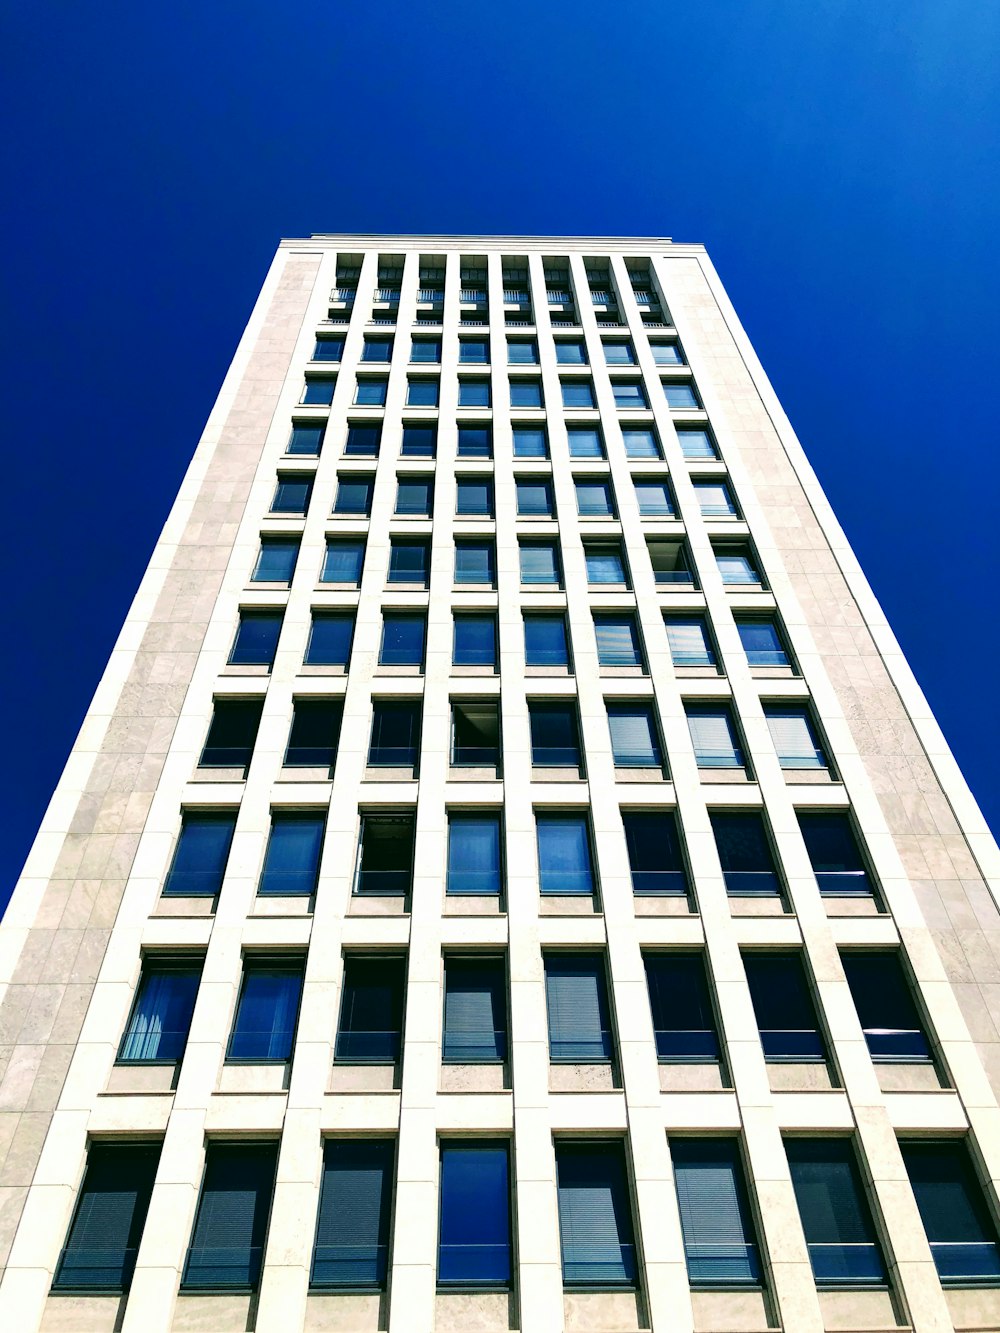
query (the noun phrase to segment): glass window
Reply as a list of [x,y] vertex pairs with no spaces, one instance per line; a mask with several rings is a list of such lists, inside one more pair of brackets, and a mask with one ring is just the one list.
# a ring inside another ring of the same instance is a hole
[[412,767],[416,765],[419,753],[421,722],[421,707],[419,701],[374,701],[373,721],[368,760],[369,766]]
[[455,541],[455,583],[493,586],[495,582],[495,549],[493,541]]
[[343,1063],[395,1064],[400,1058],[405,986],[405,958],[382,955],[377,957],[349,957],[345,958],[341,1011],[336,1044],[335,1061]]
[[273,664],[283,619],[282,611],[255,611],[241,610],[239,625],[228,660],[231,665],[265,665],[270,668]]
[[751,1217],[742,1162],[736,1140],[721,1138],[671,1138],[670,1143],[689,1281],[692,1287],[757,1286],[761,1280],[761,1265]]
[[379,363],[387,363],[391,360],[393,341],[392,337],[365,337],[361,357],[362,362]]
[[370,513],[374,486],[374,477],[351,474],[339,474],[338,479],[338,486],[334,508],[334,513],[368,517]]
[[312,478],[308,476],[298,476],[291,474],[279,474],[270,510],[274,514],[287,514],[302,516],[307,512],[312,489]]
[[931,1060],[931,1049],[899,953],[893,950],[842,953],[842,963],[872,1060],[880,1064]]
[[592,383],[588,380],[562,380],[561,385],[562,404],[565,408],[578,409],[587,409],[596,407]]
[[302,988],[302,964],[249,958],[244,961],[243,981],[227,1055],[228,1061],[283,1062],[291,1059]]
[[768,896],[781,893],[781,884],[762,813],[755,811],[709,812],[728,894],[740,896]]
[[615,513],[610,482],[599,480],[583,480],[578,478],[574,480],[578,511],[581,516],[615,518]]
[[514,365],[537,365],[539,361],[537,343],[532,339],[508,339],[508,363]]
[[765,1058],[769,1062],[822,1062],[825,1058],[825,1047],[801,956],[794,952],[748,952],[743,958],[749,988]]
[[431,424],[421,425],[407,423],[403,425],[400,455],[404,457],[434,458],[436,454],[437,440],[437,427]]
[[263,698],[250,699],[217,699],[214,703],[213,717],[199,763],[201,768],[248,768],[253,753],[263,705]]
[[387,1282],[395,1141],[388,1139],[365,1140],[329,1139],[324,1144],[323,1171],[310,1287],[315,1289],[382,1290]]
[[507,1055],[506,1010],[506,978],[503,958],[467,958],[449,957],[445,963],[444,1029],[442,1057],[443,1063],[495,1063],[504,1061]]
[[118,1054],[118,1063],[177,1063],[183,1058],[202,971],[201,961],[170,960],[152,955],[145,958],[135,1000]]
[[292,455],[319,456],[325,435],[325,423],[293,423],[292,431],[286,446],[286,454]]
[[697,766],[704,769],[719,768],[745,768],[745,760],[730,709],[726,704],[688,704],[685,709]]
[[342,358],[345,342],[345,337],[335,337],[319,336],[316,341],[311,359],[316,361],[339,362]]
[[635,479],[634,486],[640,514],[644,517],[674,517],[675,510],[669,483],[665,480]]
[[631,342],[616,340],[604,340],[603,345],[606,364],[610,366],[633,365],[637,362]]
[[666,1063],[707,1063],[720,1061],[720,1047],[704,958],[701,951],[646,954],[644,960],[658,1059]]
[[544,959],[550,1057],[552,1063],[592,1063],[609,1061],[614,1053],[603,956],[595,954],[548,954]]
[[586,346],[583,340],[557,340],[555,346],[557,363],[567,365],[587,365],[587,360]]
[[451,764],[457,767],[498,767],[500,763],[500,724],[498,703],[494,700],[482,701],[468,701],[454,704],[452,710],[452,741]]
[[600,666],[645,668],[640,636],[634,615],[627,613],[615,614],[595,614],[594,621],[599,662]]
[[586,458],[604,458],[605,454],[602,436],[598,427],[592,427],[573,426],[567,428],[567,433],[570,457],[579,459]]
[[545,479],[533,479],[519,478],[515,480],[517,513],[521,516],[530,516],[553,517],[553,497],[550,483]]
[[699,409],[700,405],[698,398],[692,385],[680,383],[664,383],[663,387],[668,407],[674,410],[683,409]]
[[355,620],[353,611],[331,612],[314,610],[309,638],[304,659],[305,665],[322,665],[347,667],[350,657]]
[[557,1190],[564,1285],[570,1288],[632,1287],[637,1283],[637,1266],[633,1224],[623,1146],[618,1140],[587,1143],[565,1140],[556,1142]]
[[387,380],[383,378],[367,378],[358,380],[354,400],[355,405],[374,406],[384,406],[387,387]]
[[510,381],[510,403],[513,408],[541,408],[543,404],[541,380],[535,379],[516,379]]
[[557,613],[549,614],[527,615],[523,617],[526,666],[538,666],[569,667],[569,652],[564,615]]
[[365,550],[365,543],[363,539],[327,539],[323,568],[321,572],[320,581],[324,583],[342,583],[357,587],[361,581]]
[[828,768],[828,761],[818,742],[808,707],[800,705],[765,704],[764,710],[766,721],[781,767],[786,770]]
[[259,1281],[276,1172],[279,1142],[245,1143],[209,1142],[205,1170],[196,1218],[181,1285],[182,1289],[256,1291]]
[[438,379],[419,379],[410,378],[407,382],[406,405],[412,407],[438,407],[439,385]]
[[715,667],[716,657],[706,618],[700,615],[686,616],[664,616],[664,622],[673,665],[681,667]]
[[699,481],[694,483],[693,488],[703,517],[739,517],[739,513],[728,484],[723,481]]
[[704,429],[685,428],[676,430],[684,459],[695,460],[716,459],[720,456],[708,431]]
[[714,547],[716,562],[724,585],[732,586],[745,585],[756,586],[761,585],[761,578],[747,544],[719,544]]
[[432,512],[434,481],[430,478],[405,476],[397,479],[397,492],[395,510],[396,515],[415,517],[430,517]]
[[456,487],[456,514],[460,516],[481,517],[493,517],[493,482],[488,478],[459,478]]
[[542,427],[513,426],[513,452],[515,458],[547,458],[549,454],[546,430]]
[[629,811],[622,815],[630,866],[633,892],[637,894],[684,895],[688,893],[689,885],[675,813],[666,811]]
[[414,843],[414,820],[412,815],[365,815],[361,823],[356,888],[360,894],[395,895],[408,893],[412,885],[413,847]]
[[164,896],[216,896],[220,891],[226,868],[236,821],[236,812],[188,811],[184,813],[180,834],[163,890]]
[[788,1138],[785,1142],[793,1186],[816,1284],[822,1287],[865,1286],[885,1284],[887,1280],[886,1270],[851,1142],[847,1138],[820,1139]]
[[279,583],[285,586],[290,585],[296,565],[299,551],[299,543],[297,539],[274,538],[262,537],[258,557],[251,578],[251,582],[266,582]]
[[650,704],[637,703],[607,703],[607,711],[615,767],[663,768],[663,757],[654,710]]
[[749,666],[787,667],[791,664],[776,623],[772,620],[744,617],[736,617],[736,624]]
[[340,699],[310,698],[295,698],[292,722],[284,762],[285,767],[320,767],[332,770],[335,764],[343,709]]
[[685,363],[678,343],[674,341],[666,341],[664,342],[651,342],[651,350],[655,364],[663,366],[680,365]]
[[348,431],[344,451],[345,456],[366,457],[375,457],[379,453],[382,430],[380,423],[355,423],[348,424]]
[[640,382],[630,382],[614,381],[612,385],[615,404],[618,409],[648,409],[649,404],[644,388]]
[[635,459],[661,459],[661,453],[656,432],[650,428],[622,428],[622,434],[627,457]]
[[433,364],[439,364],[441,360],[441,340],[432,338],[413,338],[411,345],[411,354],[410,359],[412,363]]
[[595,884],[587,819],[583,814],[540,814],[536,815],[536,826],[540,891],[545,894],[593,895]]
[[449,837],[447,893],[461,895],[498,895],[501,890],[501,826],[499,814],[490,811],[465,814],[452,814],[449,819]]
[[495,616],[489,614],[467,613],[456,613],[454,617],[453,665],[497,667],[497,629]]
[[560,584],[561,574],[557,547],[555,543],[523,542],[519,544],[520,577],[522,584]]
[[489,352],[489,339],[461,338],[459,344],[459,362],[465,364],[488,364],[490,359]]
[[566,766],[579,767],[581,760],[577,711],[574,703],[529,703],[529,711],[532,751],[532,763],[537,766]]
[[901,1140],[900,1148],[939,1277],[945,1286],[1000,1286],[1000,1256],[996,1228],[965,1142],[955,1140],[934,1142]]
[[89,1146],[86,1167],[73,1216],[53,1282],[54,1290],[108,1293],[127,1292],[130,1287],[161,1151],[161,1142],[149,1143],[94,1141]]
[[383,612],[383,625],[379,661],[379,665],[387,665],[423,667],[426,632],[426,616],[422,613],[392,612]]
[[306,377],[300,401],[301,405],[331,405],[336,384],[336,378],[318,378]]
[[459,426],[458,431],[457,457],[492,459],[493,453],[492,432],[490,426]]
[[487,378],[479,379],[461,378],[459,382],[458,399],[458,407],[482,408],[491,406],[490,382]]
[[272,811],[270,832],[258,892],[260,896],[311,896],[316,890],[325,825],[325,818],[322,812],[279,811]]
[[426,587],[429,583],[430,571],[430,543],[425,540],[406,540],[393,538],[390,542],[390,555],[387,581],[391,584],[405,583],[416,584]]
[[440,1219],[438,1262],[438,1284],[442,1286],[506,1288],[511,1282],[511,1237],[508,1148],[503,1142],[476,1140],[462,1143],[446,1142],[441,1146]]
[[684,542],[680,540],[649,540],[647,546],[656,584],[671,584],[685,586],[694,586],[694,579],[692,569]]
[[796,815],[820,892],[824,895],[871,895],[873,891],[864,858],[862,854],[849,816],[845,813],[799,811]]
[[593,584],[613,584],[628,585],[622,551],[619,543],[589,543],[584,546],[585,561],[588,583]]

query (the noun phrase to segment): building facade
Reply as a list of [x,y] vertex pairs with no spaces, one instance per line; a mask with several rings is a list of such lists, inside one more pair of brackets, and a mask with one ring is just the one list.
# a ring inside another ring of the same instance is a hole
[[524,1330],[817,1331],[1000,1329],[997,1186],[1000,1181],[1000,856],[702,247],[657,239],[323,236],[281,245],[0,929],[0,1327],[13,1330]]

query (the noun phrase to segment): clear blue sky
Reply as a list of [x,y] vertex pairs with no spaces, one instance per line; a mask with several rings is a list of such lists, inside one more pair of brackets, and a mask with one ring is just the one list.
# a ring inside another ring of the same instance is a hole
[[986,815],[1000,828],[996,700],[969,688],[981,664],[997,659],[999,321],[1000,317],[1000,2],[973,0],[745,0],[467,3],[179,0],[174,5],[34,3],[4,7],[1,174],[7,196],[0,397],[9,502],[0,524],[7,646],[1,657],[5,761],[0,767],[0,904],[12,887],[207,415],[278,238],[325,231],[659,234],[705,243]]

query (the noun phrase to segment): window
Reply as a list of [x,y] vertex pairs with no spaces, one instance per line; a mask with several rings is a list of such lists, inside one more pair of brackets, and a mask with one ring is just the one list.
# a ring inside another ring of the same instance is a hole
[[578,512],[581,516],[609,518],[615,518],[615,512],[610,481],[598,480],[587,480],[578,478],[574,481]]
[[500,727],[498,703],[494,700],[456,702],[452,709],[452,743],[451,764],[457,767],[495,767],[500,765]]
[[118,1054],[117,1062],[130,1064],[177,1063],[183,1058],[202,971],[201,961],[147,956],[144,961],[136,996]]
[[555,346],[557,363],[567,365],[586,365],[588,362],[585,343],[581,340],[557,340]]
[[490,381],[484,378],[480,379],[463,378],[459,380],[458,393],[458,407],[487,408],[491,405]]
[[411,345],[411,354],[410,359],[412,363],[433,364],[439,364],[441,360],[441,340],[432,338],[413,338]]
[[678,343],[671,341],[664,342],[651,342],[651,347],[654,363],[662,366],[683,365],[685,362]]
[[492,432],[489,426],[460,426],[458,428],[457,457],[489,459],[493,457],[493,451]]
[[522,584],[550,584],[559,585],[561,581],[561,573],[556,543],[546,542],[520,542],[519,547],[520,575]]
[[129,1291],[161,1152],[161,1143],[109,1142],[94,1141],[89,1146],[86,1167],[73,1217],[53,1281],[54,1290],[72,1292],[124,1293]]
[[545,703],[529,702],[529,713],[533,766],[580,767],[581,759],[576,703]]
[[584,553],[588,584],[611,584],[627,586],[627,580],[623,555],[620,544],[616,542],[607,543],[584,543]]
[[525,657],[526,665],[535,666],[568,668],[570,663],[565,620],[562,614],[525,615],[523,620],[524,626]]
[[324,583],[340,583],[352,586],[360,585],[365,553],[365,544],[363,539],[327,539],[323,568],[321,572],[320,581]]
[[324,378],[306,377],[300,401],[301,405],[331,405],[336,385],[336,377]]
[[613,340],[604,340],[603,346],[605,361],[608,366],[636,365],[636,357],[631,343],[626,341]]
[[631,872],[633,892],[640,895],[648,894],[685,896],[689,889],[688,876],[683,856],[676,815],[668,811],[628,811],[622,815]]
[[567,434],[570,457],[578,459],[594,458],[603,459],[605,455],[603,440],[600,430],[595,427],[572,426],[567,428]]
[[537,365],[539,361],[537,343],[532,339],[508,339],[508,363],[512,365]]
[[272,812],[270,832],[258,892],[260,896],[310,896],[316,891],[325,826],[324,814],[319,811],[308,812],[277,810]]
[[541,380],[535,379],[516,379],[510,381],[510,403],[512,408],[541,408],[543,404]]
[[228,1061],[269,1062],[286,1062],[291,1058],[302,990],[303,963],[247,957],[244,962],[243,980],[227,1054]]
[[536,822],[540,891],[544,894],[593,895],[595,884],[587,817],[582,814],[540,814],[536,815]]
[[314,610],[309,638],[304,659],[305,665],[318,665],[342,667],[346,669],[349,662],[353,638],[355,619],[353,612],[330,612]]
[[818,742],[808,708],[802,705],[786,704],[765,704],[764,711],[768,727],[781,767],[786,770],[809,769],[825,769],[829,767],[826,757]]
[[390,554],[387,581],[391,584],[416,584],[426,588],[429,584],[430,572],[430,543],[426,540],[393,539],[390,542]]
[[442,1058],[445,1063],[495,1063],[505,1061],[507,1053],[506,975],[503,958],[467,958],[449,957],[445,963],[444,1027]]
[[739,518],[739,513],[728,484],[723,481],[697,481],[692,485],[703,517],[724,517]]
[[727,893],[736,896],[770,896],[781,893],[781,884],[762,813],[757,811],[721,812],[710,812],[710,818],[724,875]]
[[720,456],[709,432],[704,429],[684,428],[677,430],[677,436],[680,444],[683,457],[688,460],[701,460],[716,459]]
[[501,888],[501,825],[499,813],[487,812],[452,814],[449,819],[448,869],[447,893],[461,895],[499,895]]
[[508,1147],[502,1142],[475,1140],[461,1143],[445,1141],[441,1147],[440,1214],[438,1264],[438,1285],[443,1286],[504,1288],[511,1283],[511,1234]]
[[214,897],[219,893],[225,873],[236,821],[236,812],[190,811],[184,813],[180,834],[163,890],[163,896],[199,896]]
[[886,1283],[887,1275],[851,1142],[845,1138],[789,1138],[784,1141],[793,1185],[816,1284],[822,1287],[865,1286]]
[[790,952],[751,952],[744,955],[744,965],[765,1059],[770,1062],[822,1062],[825,1058],[825,1049],[801,956]]
[[375,363],[387,363],[391,360],[393,341],[392,337],[365,337],[361,357],[362,362]]
[[651,459],[660,460],[662,456],[658,438],[655,431],[650,428],[623,428],[622,433],[626,454],[629,459]]
[[383,625],[379,661],[379,665],[410,666],[423,669],[426,632],[426,616],[422,613],[408,613],[394,611],[383,613]]
[[547,458],[549,454],[546,431],[543,427],[513,426],[513,453],[515,458]]
[[396,515],[415,517],[430,517],[432,510],[434,482],[429,478],[400,477],[397,481],[397,492],[395,510]]
[[845,952],[842,956],[842,963],[872,1060],[878,1063],[930,1061],[931,1050],[899,953],[891,951]]
[[258,557],[251,578],[251,582],[268,582],[290,586],[299,554],[299,542],[295,539],[262,537]]
[[462,338],[459,342],[459,361],[463,364],[488,364],[490,359],[489,352],[489,339]]
[[628,613],[594,615],[594,622],[599,664],[608,667],[624,667],[645,669],[640,636],[634,615]]
[[493,541],[477,541],[455,540],[455,584],[495,585],[495,549]]
[[534,479],[516,478],[515,483],[517,512],[519,516],[553,517],[553,499],[551,485],[546,479]]
[[345,959],[342,1002],[335,1057],[336,1061],[346,1063],[394,1064],[400,1059],[405,987],[405,960],[402,956],[383,955],[372,957],[349,957]]
[[437,379],[425,378],[409,378],[407,382],[406,405],[410,407],[438,407],[439,383]]
[[615,404],[618,409],[648,409],[649,403],[643,385],[639,382],[612,381],[612,386]]
[[467,517],[493,517],[493,482],[488,478],[472,478],[466,477],[458,479],[456,486],[456,515]]
[[644,961],[658,1060],[668,1063],[706,1063],[720,1061],[720,1049],[703,952],[671,952],[645,955]]
[[342,337],[328,337],[322,336],[317,338],[311,358],[314,361],[339,362],[342,358],[346,339]]
[[550,1059],[554,1063],[597,1063],[610,1061],[613,1053],[612,1035],[603,956],[595,954],[560,954],[549,954],[544,959]]
[[374,477],[352,474],[340,474],[338,478],[338,486],[333,513],[367,517],[370,515],[374,485]]
[[945,1286],[1000,1286],[1000,1256],[996,1228],[966,1144],[956,1140],[934,1142],[902,1140],[900,1148],[939,1277]]
[[615,767],[663,769],[663,752],[660,744],[658,728],[652,705],[638,702],[608,702],[607,709],[610,734]]
[[284,762],[285,767],[319,767],[332,770],[335,764],[343,709],[341,700],[310,698],[295,698],[292,722]]
[[791,663],[775,621],[744,617],[736,617],[736,624],[749,666],[772,667],[789,667]]
[[387,1278],[395,1144],[391,1139],[362,1140],[329,1138],[324,1145],[322,1182],[310,1287],[314,1289],[384,1290]]
[[682,540],[652,540],[647,542],[647,547],[655,582],[659,584],[671,584],[686,587],[695,587],[693,574],[687,550]]
[[230,665],[263,665],[272,668],[284,615],[281,611],[257,611],[241,610],[238,629],[228,660]]
[[387,380],[383,378],[366,378],[358,380],[354,400],[355,405],[364,406],[384,406],[387,387]]
[[865,863],[849,816],[844,813],[819,813],[800,811],[796,815],[820,892],[824,895],[871,895],[873,891]]
[[556,1143],[557,1190],[564,1285],[570,1287],[630,1287],[637,1282],[637,1267],[630,1199],[623,1144],[619,1141],[607,1140],[593,1143],[562,1141]]
[[286,454],[291,455],[318,456],[321,451],[325,433],[325,424],[299,423],[294,423],[286,448]]
[[418,761],[421,723],[421,706],[419,701],[376,701],[373,705],[373,723],[368,758],[368,766],[415,767]]
[[634,486],[640,514],[644,517],[673,517],[676,513],[669,484],[666,480],[634,479]]
[[345,456],[368,457],[376,457],[379,453],[382,430],[381,424],[361,423],[348,423],[348,432],[344,452]]
[[664,383],[663,387],[668,407],[673,410],[700,409],[700,403],[692,385],[680,383]]
[[665,616],[664,622],[673,665],[679,667],[715,667],[716,657],[705,616],[696,615],[683,617]]
[[201,768],[248,768],[253,753],[263,705],[263,698],[249,699],[215,699],[213,717],[199,763]]
[[279,474],[270,509],[271,514],[286,514],[300,516],[305,515],[308,509],[312,488],[312,478],[308,476],[300,476],[293,474]]
[[436,454],[437,440],[437,427],[433,425],[421,425],[405,423],[403,427],[400,453],[402,457],[435,458]]
[[592,383],[588,380],[562,380],[561,385],[562,404],[564,408],[575,409],[590,409],[596,406]]
[[714,546],[716,563],[724,585],[731,586],[760,586],[762,581],[749,547],[745,544],[720,544]]
[[730,768],[745,768],[745,760],[729,705],[722,704],[688,704],[685,709],[697,766],[703,769]]
[[395,895],[408,893],[412,884],[414,833],[414,820],[412,815],[365,815],[361,821],[356,891],[363,894]]
[[492,614],[456,613],[454,617],[453,664],[457,666],[484,666],[495,670],[497,662],[497,627],[495,618]]
[[205,1170],[195,1224],[181,1285],[182,1289],[250,1291],[256,1290],[259,1280],[277,1165],[278,1145],[277,1141],[265,1143],[236,1143],[210,1142],[207,1149]]
[[735,1140],[722,1138],[677,1138],[670,1141],[688,1274],[691,1287],[757,1286],[761,1280],[761,1266],[751,1218],[744,1173],[738,1145]]

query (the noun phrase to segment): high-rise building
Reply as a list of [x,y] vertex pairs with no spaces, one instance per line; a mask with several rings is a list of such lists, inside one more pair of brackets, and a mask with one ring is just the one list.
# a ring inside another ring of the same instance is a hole
[[0,929],[0,1257],[3,1330],[261,1330],[655,1330],[659,1332],[1000,1329],[997,1183],[1000,1179],[1000,857],[702,247],[660,239],[321,235],[282,243]]

